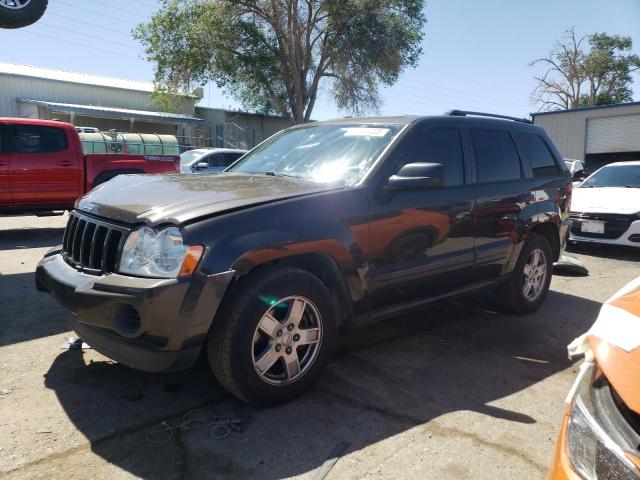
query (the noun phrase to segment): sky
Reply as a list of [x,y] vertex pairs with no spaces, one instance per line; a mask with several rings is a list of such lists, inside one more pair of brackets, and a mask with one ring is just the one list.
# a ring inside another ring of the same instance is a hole
[[[568,28],[574,26],[579,34],[602,32],[632,37],[635,53],[640,54],[640,0],[427,0],[424,11],[428,21],[423,42],[423,54],[417,67],[403,72],[395,85],[380,89],[383,102],[379,113],[385,115],[438,114],[453,108],[523,116],[538,109],[530,100],[530,95],[536,84],[532,77],[537,71],[528,64],[547,53]],[[145,60],[142,47],[130,35],[136,25],[149,19],[160,6],[156,0],[49,0],[49,10],[37,24],[18,30],[0,30],[0,61],[31,65],[145,81],[153,81],[153,65]],[[347,116],[348,112],[337,110],[328,88],[322,88],[312,116],[316,120]],[[199,105],[226,108],[242,107],[232,98],[226,98],[213,83],[204,87],[205,96]],[[640,100],[640,74],[634,74],[634,100]]]

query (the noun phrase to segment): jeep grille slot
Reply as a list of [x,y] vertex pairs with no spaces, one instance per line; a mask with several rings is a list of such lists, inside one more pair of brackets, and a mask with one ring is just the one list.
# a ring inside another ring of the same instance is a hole
[[62,254],[67,263],[90,274],[99,274],[111,272],[115,270],[118,254],[129,231],[127,228],[116,225],[84,215],[74,211],[71,214],[64,233]]

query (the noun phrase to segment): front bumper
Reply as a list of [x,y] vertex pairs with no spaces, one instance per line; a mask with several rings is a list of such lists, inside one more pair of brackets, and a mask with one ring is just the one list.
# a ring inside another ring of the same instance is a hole
[[58,251],[51,251],[39,264],[36,271],[36,285],[38,290],[48,292],[73,313],[72,326],[80,338],[101,353],[121,363],[140,370],[151,371],[177,370],[190,367],[197,359],[211,324],[234,273],[230,271],[214,275],[196,275],[183,279],[154,279],[134,277],[112,273],[99,276],[83,273],[70,266]]
[[595,235],[587,236],[580,234],[578,229],[579,221],[574,220],[574,226],[570,231],[570,241],[603,244],[621,245],[623,246],[640,247],[640,220],[638,220],[631,222],[625,231],[615,238],[611,238],[599,237]]
[[[584,375],[578,375],[576,393],[567,409],[557,443],[549,473],[549,480],[578,480],[596,478],[601,480],[634,479],[640,478],[640,470],[632,459],[637,458],[640,436],[631,426],[616,404],[611,388],[604,377],[597,377],[595,365],[591,364]],[[592,460],[584,462],[586,457]],[[584,473],[585,469],[593,473]]]

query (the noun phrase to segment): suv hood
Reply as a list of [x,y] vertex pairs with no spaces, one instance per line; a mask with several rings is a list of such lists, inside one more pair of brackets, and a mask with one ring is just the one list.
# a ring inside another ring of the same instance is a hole
[[319,184],[293,178],[262,175],[226,173],[217,175],[121,175],[99,186],[78,200],[75,209],[110,219],[127,223],[146,223],[151,226],[164,223],[180,224],[196,218],[289,198],[336,189],[335,185]]
[[572,195],[571,208],[571,212],[608,213],[632,214],[640,211],[640,188],[612,187],[599,187],[595,188],[575,188]]

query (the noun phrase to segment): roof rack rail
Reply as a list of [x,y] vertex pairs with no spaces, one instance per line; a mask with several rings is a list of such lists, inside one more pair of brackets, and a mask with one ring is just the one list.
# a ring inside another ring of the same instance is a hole
[[509,120],[522,123],[532,124],[533,122],[528,119],[502,115],[496,114],[479,112],[458,110],[454,109],[455,110],[450,110],[444,113],[444,115],[449,116],[478,116],[496,118]]

